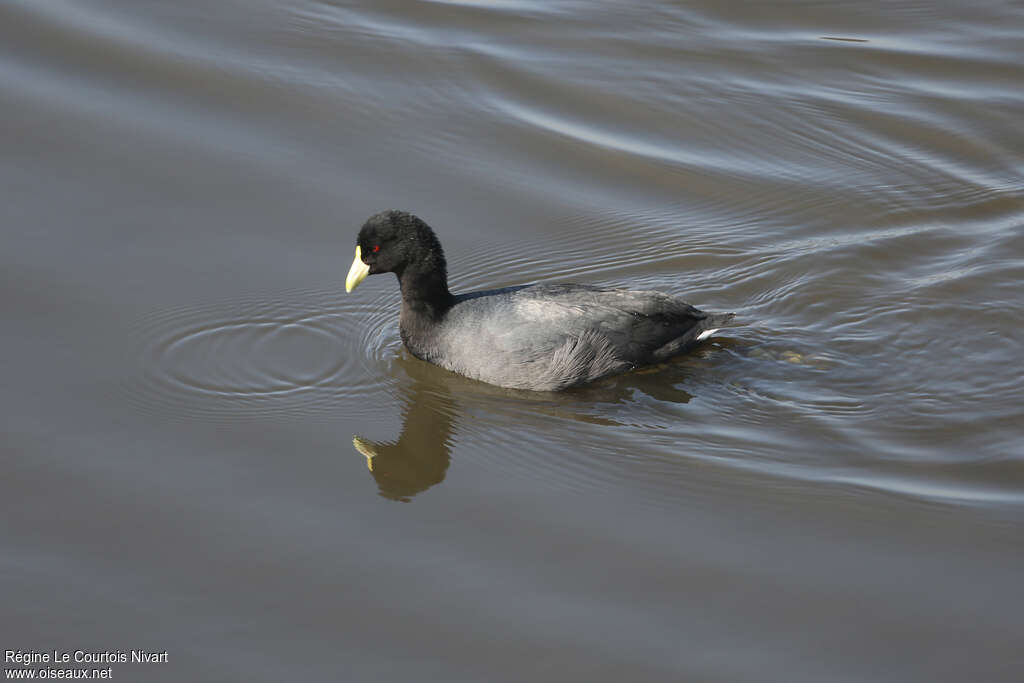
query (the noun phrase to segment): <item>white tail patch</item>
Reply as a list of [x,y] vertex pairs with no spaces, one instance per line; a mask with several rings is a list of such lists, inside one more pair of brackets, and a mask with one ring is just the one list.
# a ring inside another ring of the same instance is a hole
[[706,330],[702,332],[696,337],[696,341],[700,341],[705,339],[711,336],[721,328],[714,328],[712,329]]

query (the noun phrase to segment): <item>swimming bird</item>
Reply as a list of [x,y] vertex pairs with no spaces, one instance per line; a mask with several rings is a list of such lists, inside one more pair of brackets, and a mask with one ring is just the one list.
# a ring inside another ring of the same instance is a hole
[[535,284],[455,295],[448,290],[446,257],[435,233],[423,220],[405,211],[387,210],[371,216],[359,231],[354,259],[346,279],[346,292],[354,290],[368,275],[391,272],[397,276],[401,290],[400,335],[406,347],[416,357],[462,375],[502,387],[540,391],[558,391],[673,357],[691,348],[717,331],[733,314],[708,314],[668,294],[577,284]]

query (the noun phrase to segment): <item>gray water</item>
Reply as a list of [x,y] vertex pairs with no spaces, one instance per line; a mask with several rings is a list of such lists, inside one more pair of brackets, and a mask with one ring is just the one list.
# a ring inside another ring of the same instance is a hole
[[[1017,681],[1024,666],[1024,400],[1022,396],[1024,281],[1024,7],[1019,3],[430,2],[5,0],[0,6],[0,272],[2,291],[0,650],[168,653],[167,663],[109,665],[114,681]],[[567,280],[677,293],[704,310],[736,312],[736,323],[690,356],[560,395],[508,392],[460,378],[410,357],[399,341],[395,278],[373,277],[347,296],[343,284],[360,224],[381,208],[410,209],[433,225],[445,246],[455,291]]]

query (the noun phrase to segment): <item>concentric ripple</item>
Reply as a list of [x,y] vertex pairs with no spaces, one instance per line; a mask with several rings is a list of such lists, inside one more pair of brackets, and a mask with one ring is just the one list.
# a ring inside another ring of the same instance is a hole
[[167,370],[168,376],[184,386],[197,391],[225,394],[272,395],[312,388],[335,377],[344,362],[331,330],[325,325],[334,314],[325,314],[300,320],[229,321],[188,331],[159,347],[160,362]]
[[374,395],[386,402],[389,392],[383,389],[392,374],[388,370],[400,345],[393,303],[389,305],[387,291],[376,297],[340,302],[335,292],[299,292],[253,300],[210,304],[163,311],[140,322],[133,334],[138,340],[138,367],[133,379],[124,383],[122,389],[138,403],[165,414],[187,417],[239,415],[286,411],[313,412],[341,402],[357,411],[375,404]]

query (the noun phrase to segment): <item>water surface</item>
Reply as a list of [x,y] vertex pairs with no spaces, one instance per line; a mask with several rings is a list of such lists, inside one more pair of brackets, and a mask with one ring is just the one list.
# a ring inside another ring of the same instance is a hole
[[[113,664],[115,680],[742,681],[1012,681],[1021,671],[1024,474],[1021,323],[1024,319],[1024,10],[1016,3],[837,3],[501,2],[77,2],[11,0],[0,7],[2,387],[3,649],[167,650],[168,664]],[[382,208],[410,209],[431,223],[443,239],[456,292],[534,282],[574,281],[670,291],[709,311],[736,311],[736,324],[689,356],[559,395],[506,391],[460,378],[410,357],[399,341],[395,279],[373,277],[348,296],[342,286],[361,221]]]

